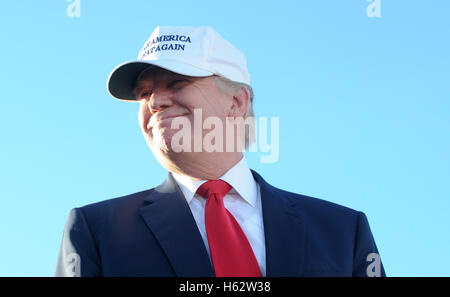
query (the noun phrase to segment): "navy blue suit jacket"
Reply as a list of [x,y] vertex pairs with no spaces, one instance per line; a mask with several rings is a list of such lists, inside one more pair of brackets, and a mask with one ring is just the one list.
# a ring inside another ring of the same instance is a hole
[[[195,221],[184,196],[170,173],[164,183],[156,188],[122,197],[104,201],[71,210],[64,232],[55,275],[88,276],[214,276],[214,271]],[[365,276],[375,258],[368,259],[368,255],[379,255],[365,215],[361,212],[318,199],[281,190],[270,185],[258,174],[252,171],[254,177],[260,186],[266,250],[266,276]],[[379,274],[384,277],[384,269],[381,263],[378,267]]]

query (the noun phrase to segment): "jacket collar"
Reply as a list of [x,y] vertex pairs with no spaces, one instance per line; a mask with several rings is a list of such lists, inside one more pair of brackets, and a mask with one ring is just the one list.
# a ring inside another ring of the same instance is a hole
[[305,249],[305,224],[303,215],[299,211],[295,211],[295,198],[291,198],[289,193],[276,188],[267,183],[259,174],[252,170],[252,174],[260,186],[266,250],[266,276],[301,276],[303,272]]
[[[214,276],[214,271],[196,223],[182,192],[170,173],[165,182],[153,190],[145,199],[147,205],[141,208],[140,212],[145,222],[157,239],[167,256],[177,276]],[[305,226],[303,217],[299,212],[294,210],[295,203],[293,199],[289,197],[289,193],[280,190],[267,183],[259,174],[252,170],[253,176],[260,186],[266,249],[266,276],[300,276],[302,273],[305,249]]]
[[177,276],[181,277],[196,276],[214,276],[213,268],[195,221],[190,211],[189,207],[178,186],[170,173],[165,182],[156,188],[144,199],[148,204],[140,209],[141,216],[156,238],[167,256]]

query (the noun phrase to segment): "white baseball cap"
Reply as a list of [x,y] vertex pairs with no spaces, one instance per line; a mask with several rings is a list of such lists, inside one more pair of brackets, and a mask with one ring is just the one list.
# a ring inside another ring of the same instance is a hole
[[113,97],[124,100],[137,100],[133,92],[138,76],[145,70],[153,65],[176,73],[188,76],[201,77],[217,75],[233,81],[250,85],[250,77],[247,68],[245,55],[220,35],[212,28],[208,26],[196,27],[167,27],[157,27],[153,32],[139,53],[137,60],[126,62],[116,67],[109,76],[107,84],[108,91]]

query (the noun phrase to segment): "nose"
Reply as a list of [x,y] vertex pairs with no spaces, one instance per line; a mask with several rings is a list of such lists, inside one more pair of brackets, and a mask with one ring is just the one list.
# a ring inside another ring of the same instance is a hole
[[148,102],[148,107],[151,113],[152,114],[153,114],[166,108],[172,105],[173,103],[172,97],[172,93],[170,90],[166,89],[153,89],[152,93]]

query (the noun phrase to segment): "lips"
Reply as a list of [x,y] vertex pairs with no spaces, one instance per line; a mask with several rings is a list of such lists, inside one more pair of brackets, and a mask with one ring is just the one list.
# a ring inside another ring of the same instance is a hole
[[177,117],[184,116],[184,114],[182,115],[165,115],[158,113],[156,113],[152,115],[147,126],[147,129],[152,129],[156,124],[156,123],[169,119]]

